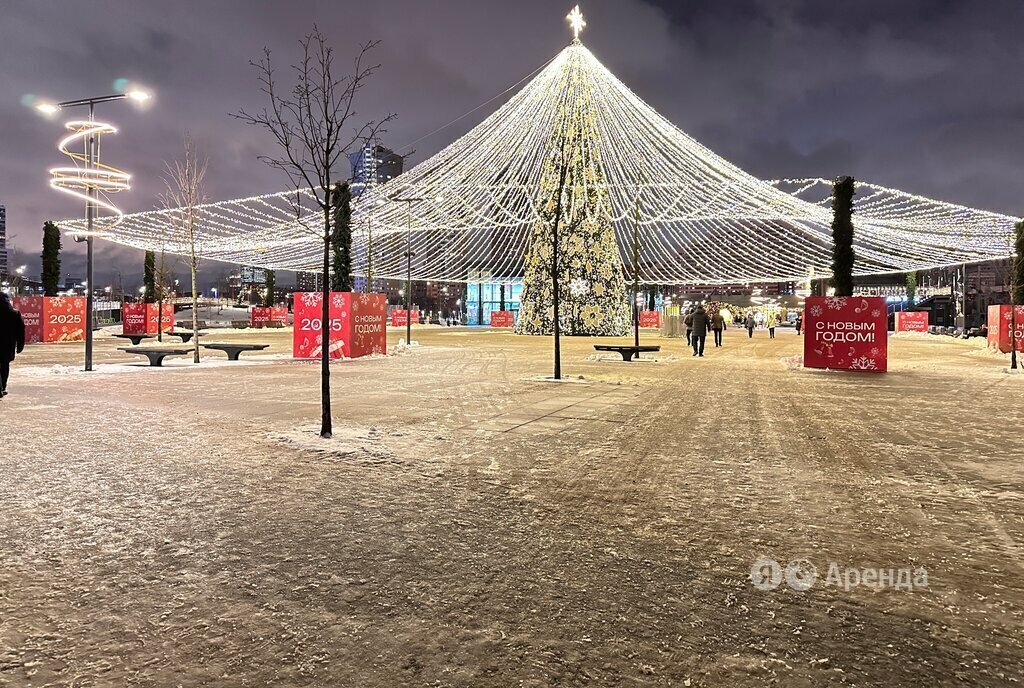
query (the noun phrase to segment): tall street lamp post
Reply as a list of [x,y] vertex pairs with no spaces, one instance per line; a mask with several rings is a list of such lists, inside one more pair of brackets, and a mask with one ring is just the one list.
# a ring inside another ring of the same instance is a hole
[[[410,308],[411,300],[411,260],[414,254],[411,247],[412,215],[412,204],[426,200],[424,197],[410,197],[392,196],[390,199],[407,203],[407,222],[406,247],[405,256],[407,260],[407,275],[405,291],[406,335],[406,347],[411,346],[411,312]],[[439,196],[434,199],[437,203],[443,200],[441,196]]]
[[[108,171],[98,173],[98,134],[117,131],[107,126],[91,126],[85,130],[85,172],[72,180],[72,184],[59,185],[56,178],[50,184],[60,190],[66,190],[70,187],[85,188],[87,231],[84,240],[87,245],[86,307],[87,319],[85,330],[85,371],[92,371],[94,307],[93,294],[94,245],[93,236],[97,202],[96,193],[98,188],[114,191],[128,188],[128,175],[116,172],[113,179]],[[139,103],[148,100],[150,94],[140,90],[134,90],[124,93],[65,101],[56,104],[42,103],[36,105],[36,109],[49,116],[63,109],[88,105],[89,124],[94,123],[94,109],[97,104],[129,98]],[[64,139],[61,145],[62,152],[67,152],[64,148],[76,135]],[[83,238],[75,236],[75,240],[81,242]],[[71,190],[72,195],[80,195]]]

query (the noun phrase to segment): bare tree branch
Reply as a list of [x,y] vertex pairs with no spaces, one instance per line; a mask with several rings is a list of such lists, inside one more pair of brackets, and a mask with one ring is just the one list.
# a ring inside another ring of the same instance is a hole
[[[368,143],[384,131],[384,125],[394,118],[393,114],[355,126],[351,122],[357,115],[355,104],[357,96],[379,65],[366,66],[368,54],[379,44],[374,41],[362,45],[354,61],[352,74],[334,77],[334,53],[324,34],[315,26],[301,41],[301,59],[290,68],[294,83],[288,92],[279,90],[270,50],[265,48],[262,58],[249,64],[256,70],[261,92],[270,100],[269,106],[255,113],[239,110],[233,117],[269,132],[279,154],[258,156],[264,163],[285,173],[295,194],[293,208],[299,225],[320,236],[323,242],[322,354],[321,396],[322,408],[321,437],[330,437],[332,432],[329,375],[330,269],[332,224],[331,191],[333,184],[340,181],[339,166],[356,145]],[[319,228],[314,230],[308,220],[312,214],[305,198],[313,198],[321,217]],[[343,137],[343,132],[351,128],[354,132],[352,138]]]

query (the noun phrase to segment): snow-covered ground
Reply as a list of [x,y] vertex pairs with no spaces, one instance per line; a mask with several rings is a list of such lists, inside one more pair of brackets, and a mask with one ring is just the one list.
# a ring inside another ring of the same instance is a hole
[[[79,373],[82,345],[32,345],[15,364],[8,397],[0,400],[0,685],[620,686],[1019,685],[1024,679],[1024,439],[1024,376],[1005,375],[1008,357],[979,352],[974,343],[942,337],[893,337],[887,375],[807,371],[794,364],[801,352],[796,334],[726,331],[724,347],[692,359],[679,339],[643,338],[663,346],[656,362],[623,364],[596,357],[592,338],[563,339],[563,374],[579,384],[551,384],[551,340],[476,330],[422,327],[408,353],[332,364],[334,439],[318,440],[319,365],[291,360],[289,331],[218,331],[209,341],[269,342],[272,348],[230,364],[216,351],[196,367],[186,358],[170,359],[165,370],[146,369],[113,338],[97,338],[97,373]],[[929,586],[910,590],[874,585],[838,587],[823,582],[831,562],[844,569],[926,568]],[[820,580],[808,590],[754,588],[749,573],[759,557],[816,564]],[[392,347],[405,329],[388,332]]]

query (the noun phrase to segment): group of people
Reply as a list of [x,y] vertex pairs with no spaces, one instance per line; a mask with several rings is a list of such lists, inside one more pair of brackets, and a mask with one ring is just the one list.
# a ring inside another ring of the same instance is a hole
[[[705,341],[708,331],[713,332],[715,348],[722,347],[723,332],[726,328],[726,318],[720,313],[709,314],[702,305],[698,305],[686,314],[684,321],[687,343],[693,350],[693,356],[700,357],[704,356]],[[748,338],[752,338],[754,330],[758,327],[759,323],[754,311],[752,310],[747,313],[745,318],[738,316],[734,319],[734,323],[741,323],[747,331]],[[775,339],[775,331],[779,324],[779,316],[772,311],[762,318],[765,326],[768,330],[770,339]],[[803,317],[799,312],[794,322],[798,336],[801,332]]]
[[698,306],[687,314],[684,319],[687,342],[693,348],[693,356],[704,357],[705,344],[708,331],[713,332],[715,348],[722,347],[723,332],[726,327],[725,320],[721,313],[708,314],[702,305]]
[[7,395],[7,386],[11,364],[16,356],[23,351],[25,343],[25,325],[20,313],[14,309],[7,294],[0,292],[0,399]]

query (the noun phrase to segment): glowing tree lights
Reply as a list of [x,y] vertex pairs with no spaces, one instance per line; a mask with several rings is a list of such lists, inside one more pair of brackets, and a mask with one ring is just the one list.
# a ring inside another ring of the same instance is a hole
[[[544,181],[552,156],[551,146],[566,104],[574,104],[599,164],[585,194],[575,194],[593,227],[612,224],[621,256],[629,256],[635,223],[644,252],[639,278],[640,284],[708,284],[773,281],[804,281],[810,272],[823,278],[830,275],[832,213],[827,204],[828,188],[814,180],[760,181],[721,158],[667,121],[608,71],[584,45],[575,39],[482,123],[433,156],[393,180],[365,191],[353,205],[353,274],[366,275],[370,226],[374,278],[404,279],[407,274],[406,251],[413,255],[409,271],[415,280],[522,282],[534,257],[527,248],[551,198],[550,182]],[[854,275],[900,272],[1012,256],[1013,218],[857,183]],[[293,191],[209,204],[201,209],[203,256],[277,269],[319,271],[318,243],[301,226],[316,222],[317,209],[310,196],[304,216],[296,218]],[[157,247],[166,210],[128,215],[103,237],[141,248]],[[443,202],[417,204],[409,210],[401,198],[438,198]],[[569,16],[574,33],[583,28],[582,16]],[[66,231],[81,230],[82,222],[61,222]]]
[[[625,292],[621,261],[616,243],[600,150],[600,144],[592,102],[591,84],[579,59],[579,53],[575,53],[562,73],[561,98],[559,113],[543,167],[540,185],[539,214],[533,225],[527,252],[520,312],[515,331],[521,334],[548,334],[554,331],[554,318],[558,317],[562,330],[572,334],[605,335],[624,335],[629,326],[629,307]],[[582,20],[577,9],[569,17],[575,29]],[[559,311],[555,311],[556,287],[552,275],[556,276]]]

